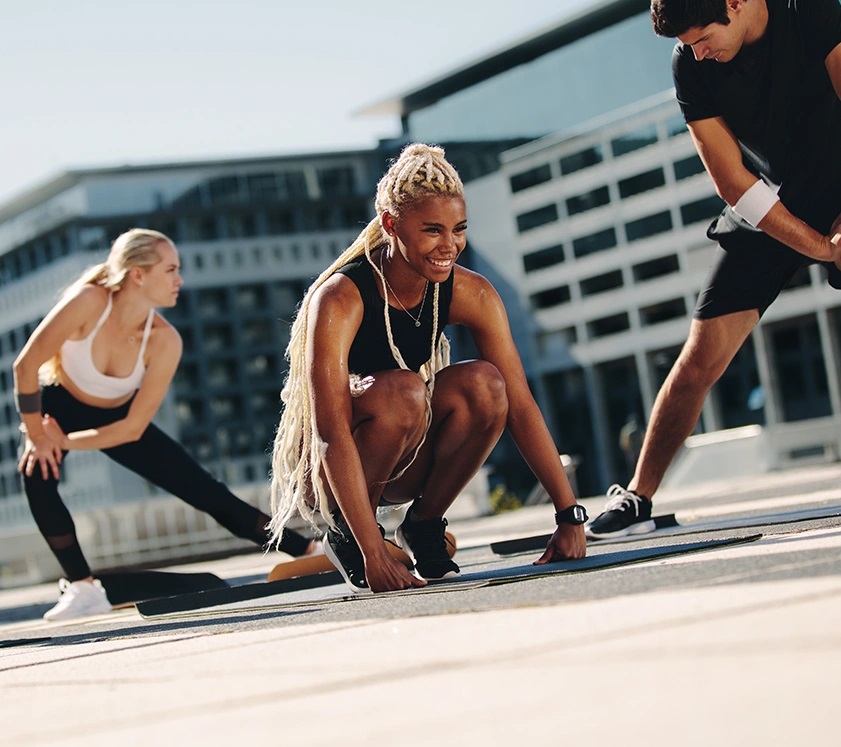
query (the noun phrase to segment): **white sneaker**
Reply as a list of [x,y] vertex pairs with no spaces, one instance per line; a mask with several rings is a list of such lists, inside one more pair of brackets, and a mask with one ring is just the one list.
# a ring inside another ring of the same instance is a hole
[[62,593],[57,604],[42,616],[49,621],[57,621],[110,612],[112,607],[99,580],[71,582],[62,578],[59,582],[59,588]]

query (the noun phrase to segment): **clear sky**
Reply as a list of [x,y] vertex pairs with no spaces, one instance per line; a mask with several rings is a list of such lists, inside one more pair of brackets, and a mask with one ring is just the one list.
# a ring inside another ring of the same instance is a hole
[[69,168],[303,152],[374,146],[379,138],[399,134],[397,118],[356,116],[360,108],[406,91],[575,14],[598,0],[421,0],[414,2],[375,0],[89,0],[0,0],[0,154],[0,204]]

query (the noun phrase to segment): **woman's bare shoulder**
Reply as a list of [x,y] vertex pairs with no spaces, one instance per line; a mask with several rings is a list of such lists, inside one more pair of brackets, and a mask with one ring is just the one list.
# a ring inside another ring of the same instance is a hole
[[348,277],[341,273],[336,273],[331,276],[318,288],[314,291],[311,302],[319,307],[352,307],[357,304],[361,306],[362,299],[359,290],[354,282]]
[[155,313],[148,347],[160,352],[175,351],[180,355],[182,349],[183,343],[181,336],[177,329],[166,319],[160,313],[156,312]]

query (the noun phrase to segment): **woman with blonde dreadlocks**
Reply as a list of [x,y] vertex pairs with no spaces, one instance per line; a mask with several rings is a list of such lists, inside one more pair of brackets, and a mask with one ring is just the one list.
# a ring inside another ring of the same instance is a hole
[[[389,591],[425,585],[426,581],[458,576],[459,569],[446,552],[444,514],[490,453],[507,424],[523,456],[554,501],[558,526],[539,562],[583,557],[587,550],[580,512],[543,418],[529,390],[500,296],[484,277],[455,264],[466,243],[466,211],[462,181],[439,147],[409,144],[379,182],[375,204],[377,214],[350,247],[310,286],[295,320],[287,353],[291,368],[281,396],[285,404],[274,446],[272,492],[275,537],[298,512],[313,521],[318,511],[329,521],[323,549],[353,591]],[[390,556],[375,514],[377,506],[412,503],[395,539],[413,558],[417,577]],[[449,365],[449,347],[443,332],[445,324],[462,324],[470,331],[481,359]]]

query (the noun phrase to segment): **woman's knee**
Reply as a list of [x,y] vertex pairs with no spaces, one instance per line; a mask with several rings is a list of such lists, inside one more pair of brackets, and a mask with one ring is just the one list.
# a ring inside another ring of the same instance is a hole
[[497,367],[487,361],[477,360],[458,365],[463,366],[458,372],[457,391],[464,408],[479,425],[491,426],[504,422],[508,412],[508,402],[505,382]]

